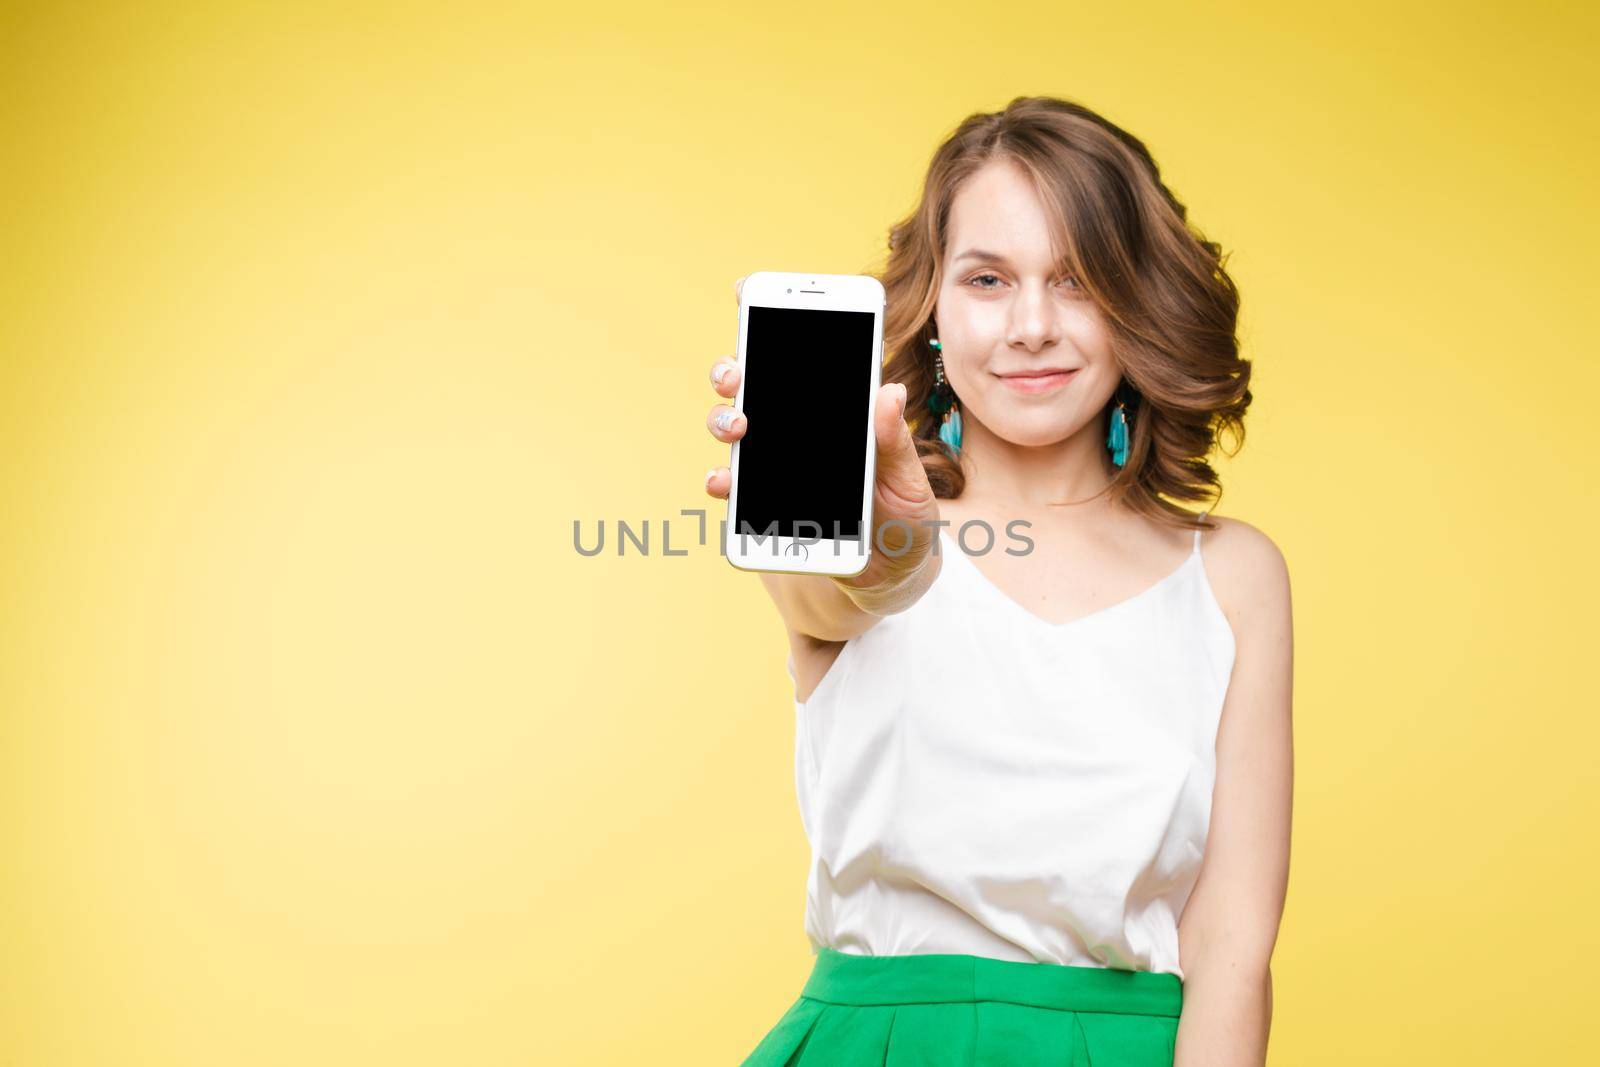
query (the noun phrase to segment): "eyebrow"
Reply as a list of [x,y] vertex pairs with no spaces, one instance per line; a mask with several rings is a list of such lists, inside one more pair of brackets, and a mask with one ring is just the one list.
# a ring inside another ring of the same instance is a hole
[[1006,263],[1006,257],[1000,254],[980,249],[970,249],[955,257],[951,262],[958,262],[965,259],[975,259],[983,262]]
[[[969,258],[980,262],[1004,265],[1010,265],[1005,255],[981,249],[969,249],[957,255],[950,263],[953,265]],[[1058,270],[1072,271],[1071,263],[1063,262],[1058,266]]]

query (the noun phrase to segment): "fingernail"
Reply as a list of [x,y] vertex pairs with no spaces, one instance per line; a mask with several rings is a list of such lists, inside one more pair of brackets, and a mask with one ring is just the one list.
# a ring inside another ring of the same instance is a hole
[[719,363],[714,369],[712,373],[712,380],[714,384],[719,384],[731,369],[731,365],[724,363]]
[[714,468],[707,472],[705,483],[708,487],[715,477],[718,469]]
[[727,431],[731,429],[738,414],[730,409],[719,413],[715,421],[717,428],[723,431]]
[[900,382],[899,387],[899,393],[897,401],[897,407],[898,417],[903,419],[906,401],[906,388],[904,384]]

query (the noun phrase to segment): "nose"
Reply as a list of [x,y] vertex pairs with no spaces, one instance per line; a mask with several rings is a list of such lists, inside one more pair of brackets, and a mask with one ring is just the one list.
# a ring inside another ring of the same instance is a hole
[[1011,304],[1008,326],[1008,344],[1014,347],[1022,347],[1031,352],[1040,351],[1045,345],[1059,341],[1058,309],[1054,305],[1046,288],[1036,281],[1030,281],[1022,286]]

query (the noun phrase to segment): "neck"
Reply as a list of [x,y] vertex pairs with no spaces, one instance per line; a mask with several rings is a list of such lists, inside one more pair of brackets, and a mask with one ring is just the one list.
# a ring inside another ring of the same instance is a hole
[[1069,438],[1046,445],[1019,445],[999,437],[969,416],[965,421],[961,459],[968,478],[961,498],[1001,511],[1038,511],[1053,506],[1104,503],[1102,492],[1113,480],[1097,421],[1093,419]]

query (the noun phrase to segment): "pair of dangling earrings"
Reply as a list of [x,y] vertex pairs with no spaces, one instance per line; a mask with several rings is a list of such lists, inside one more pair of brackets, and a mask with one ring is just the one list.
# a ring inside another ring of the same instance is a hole
[[[938,436],[954,457],[959,455],[962,437],[962,423],[960,409],[954,393],[945,376],[942,360],[942,346],[936,338],[929,342],[935,353],[935,383],[926,403],[931,414],[942,419]],[[1111,453],[1114,464],[1119,468],[1124,466],[1128,455],[1129,441],[1128,420],[1123,400],[1119,398],[1110,420],[1110,429],[1106,444]]]

